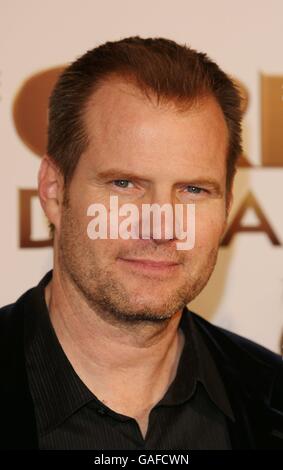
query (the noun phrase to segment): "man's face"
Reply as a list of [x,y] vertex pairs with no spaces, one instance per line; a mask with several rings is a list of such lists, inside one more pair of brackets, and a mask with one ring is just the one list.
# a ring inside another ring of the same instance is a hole
[[[61,220],[57,230],[60,266],[70,277],[91,307],[121,322],[161,321],[169,318],[193,299],[205,286],[215,266],[218,250],[226,220],[226,158],[228,142],[228,130],[221,110],[213,98],[207,98],[197,107],[193,107],[184,113],[177,112],[174,106],[158,106],[144,97],[133,85],[114,80],[102,85],[89,101],[85,117],[86,126],[89,137],[89,145],[86,152],[82,154],[68,189],[68,204],[62,207]],[[95,202],[105,205],[109,217],[110,196],[118,196],[119,206],[128,203],[135,204],[140,211],[143,204],[184,204],[195,203],[195,245],[192,250],[176,250],[177,239],[110,239],[90,239],[86,231],[91,218],[87,214],[87,208]],[[157,268],[132,259],[176,262],[174,266]]]

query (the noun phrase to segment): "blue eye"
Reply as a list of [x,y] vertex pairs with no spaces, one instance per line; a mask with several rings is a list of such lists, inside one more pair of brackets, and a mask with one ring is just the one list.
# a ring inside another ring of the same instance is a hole
[[203,189],[195,186],[188,186],[186,187],[191,190],[188,192],[190,192],[194,194],[198,194],[202,192],[203,191],[204,191]]
[[113,183],[119,187],[122,188],[128,188],[128,184],[130,183],[129,180],[123,179],[117,179],[119,180],[114,180]]

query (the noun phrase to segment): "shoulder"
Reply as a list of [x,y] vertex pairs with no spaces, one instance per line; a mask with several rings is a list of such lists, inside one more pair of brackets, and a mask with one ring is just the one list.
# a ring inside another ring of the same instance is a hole
[[246,388],[253,397],[261,395],[275,408],[280,409],[283,413],[283,361],[281,356],[260,344],[252,340],[221,327],[213,324],[194,312],[191,312],[195,324],[202,337],[206,342],[218,365],[228,382],[232,380],[236,387]]
[[25,309],[30,310],[30,300],[35,289],[36,288],[32,287],[25,292],[14,302],[1,307],[0,310],[0,333],[1,341],[8,344],[8,340],[12,337],[15,338],[18,331],[23,329],[24,320],[25,314]]
[[0,322],[3,318],[3,320],[8,317],[15,305],[15,301],[14,303],[8,304],[4,306],[0,307]]
[[52,269],[45,273],[45,274],[38,283],[22,293],[20,297],[14,302],[4,306],[0,308],[0,334],[4,335],[8,328],[9,329],[13,328],[17,325],[22,324],[25,314],[28,313],[30,315],[38,309],[42,307],[42,296],[44,296],[44,287],[52,278],[53,271]]
[[246,358],[268,367],[280,367],[283,371],[283,361],[281,356],[255,341],[219,326],[212,323],[202,317],[194,312],[191,312],[197,324],[212,338],[221,346],[229,349],[231,355],[231,359],[237,355],[245,355]]
[[279,410],[283,413],[283,360],[281,356],[265,347],[252,340],[211,323],[196,313],[191,312],[194,322],[208,345],[217,362],[219,368],[223,371],[227,382],[233,381],[235,387],[246,388],[253,397],[257,397],[262,396],[270,405],[275,410]]
[[0,308],[0,332],[4,333],[4,329],[5,331],[9,326],[11,322],[13,315],[14,309],[15,311],[16,302],[9,304],[4,306]]

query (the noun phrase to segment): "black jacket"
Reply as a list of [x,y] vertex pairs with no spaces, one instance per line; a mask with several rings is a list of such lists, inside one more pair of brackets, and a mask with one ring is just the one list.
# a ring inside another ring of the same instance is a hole
[[[214,325],[192,312],[195,322],[215,360],[227,391],[236,420],[235,424],[229,420],[229,431],[233,449],[283,449],[283,361],[280,356],[254,342]],[[28,313],[27,304],[32,288],[21,296],[16,303],[3,307],[0,312],[0,449],[38,449],[36,426],[33,402],[29,389],[25,365],[24,346],[24,327],[25,317]]]

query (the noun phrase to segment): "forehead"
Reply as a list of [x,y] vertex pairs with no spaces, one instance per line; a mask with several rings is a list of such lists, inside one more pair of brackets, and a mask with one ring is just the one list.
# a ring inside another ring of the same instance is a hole
[[89,98],[85,115],[85,124],[89,140],[88,155],[95,155],[95,161],[97,165],[106,164],[108,159],[112,163],[126,164],[135,168],[139,165],[151,165],[157,161],[160,167],[163,163],[168,163],[168,158],[178,166],[193,164],[202,167],[222,167],[226,165],[226,159],[228,143],[228,130],[222,110],[213,97],[206,97],[193,104],[185,111],[180,112],[172,101],[158,103],[153,95],[146,96],[135,86],[120,79],[109,79]]

